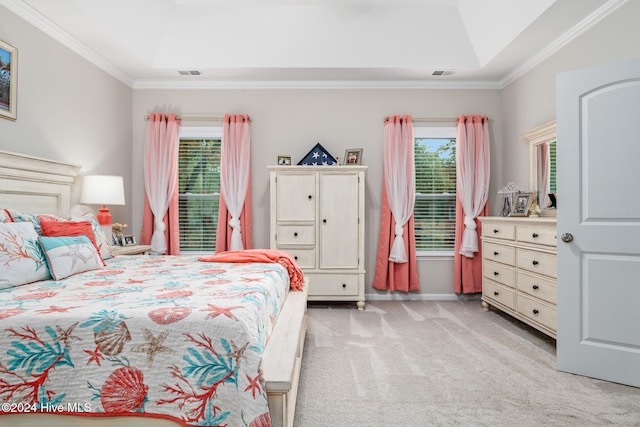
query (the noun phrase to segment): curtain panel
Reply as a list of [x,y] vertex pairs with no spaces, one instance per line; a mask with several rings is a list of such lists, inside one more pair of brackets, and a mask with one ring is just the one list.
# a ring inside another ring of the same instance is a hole
[[225,114],[223,121],[223,131],[221,151],[221,190],[216,241],[216,252],[231,250],[252,249],[251,177],[250,170],[250,119],[248,115],[234,114]]
[[481,246],[478,238],[481,226],[476,217],[489,214],[487,206],[490,172],[488,120],[486,116],[475,115],[461,116],[457,119],[456,166],[457,170],[456,233],[454,249],[454,288],[456,293],[474,293],[482,291],[482,273]]
[[373,287],[380,290],[398,291],[416,291],[420,289],[418,278],[413,217],[413,211],[415,199],[415,175],[413,130],[412,117],[395,115],[386,119],[384,129],[385,137],[384,160],[384,181],[382,191],[381,219]]
[[141,238],[141,244],[151,244],[151,252],[157,254],[179,254],[178,184],[178,157],[180,121],[175,114],[150,113],[145,144],[144,178],[145,192],[145,208]]

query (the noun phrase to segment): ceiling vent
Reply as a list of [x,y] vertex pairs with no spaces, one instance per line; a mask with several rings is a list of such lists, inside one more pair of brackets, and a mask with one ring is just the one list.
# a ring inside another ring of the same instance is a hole
[[198,70],[180,70],[177,72],[181,75],[186,76],[197,76],[203,74]]
[[436,70],[432,72],[432,76],[442,76],[453,75],[454,73],[454,71],[450,70]]

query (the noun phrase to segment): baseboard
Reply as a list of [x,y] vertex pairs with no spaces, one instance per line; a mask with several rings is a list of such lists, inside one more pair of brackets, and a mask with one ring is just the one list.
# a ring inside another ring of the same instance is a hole
[[426,294],[404,293],[383,294],[379,294],[365,294],[365,301],[418,301],[422,300],[443,301],[456,301],[481,300],[481,294]]

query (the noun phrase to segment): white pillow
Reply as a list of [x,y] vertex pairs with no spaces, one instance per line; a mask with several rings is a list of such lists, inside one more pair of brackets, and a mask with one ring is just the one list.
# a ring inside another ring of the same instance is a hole
[[44,255],[38,244],[38,236],[32,222],[9,222],[0,224],[0,289],[6,288],[51,278]]
[[40,244],[45,253],[50,272],[55,280],[60,280],[75,274],[100,268],[104,265],[93,244],[87,236],[62,237],[46,237],[42,236],[39,238]]

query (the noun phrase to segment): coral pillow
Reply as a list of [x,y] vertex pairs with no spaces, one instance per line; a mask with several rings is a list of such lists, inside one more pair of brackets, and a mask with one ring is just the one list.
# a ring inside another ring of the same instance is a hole
[[55,280],[60,280],[75,274],[83,272],[103,268],[103,262],[98,253],[95,247],[85,235],[73,237],[39,237],[40,245],[45,253],[50,272]]
[[0,223],[0,289],[6,288],[42,280],[50,279],[51,277],[47,268],[45,257],[37,243],[38,239],[33,223],[28,222]]
[[[96,242],[95,236],[93,231],[92,224],[88,221],[50,221],[40,218],[40,225],[44,236],[49,237],[62,237],[66,236],[70,237],[81,236],[86,236],[94,246],[98,254],[100,254],[100,250]],[[102,264],[105,265],[104,260],[100,257]]]

